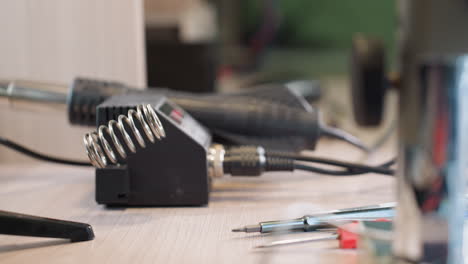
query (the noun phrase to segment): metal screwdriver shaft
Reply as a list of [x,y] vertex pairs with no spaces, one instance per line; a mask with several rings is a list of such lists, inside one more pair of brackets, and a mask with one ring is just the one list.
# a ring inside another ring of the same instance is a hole
[[252,233],[256,232],[265,233],[288,231],[311,231],[331,227],[330,222],[333,221],[342,221],[365,220],[374,220],[382,218],[392,218],[394,214],[395,203],[386,203],[382,204],[334,210],[311,215],[307,215],[300,218],[287,220],[282,220],[261,222],[256,225],[250,225],[233,229],[232,232],[239,232]]
[[10,81],[0,80],[0,99],[3,98],[16,107],[18,106],[30,109],[39,110],[45,109],[49,110],[53,109],[65,112],[67,99],[67,90],[67,86],[55,84],[38,82],[15,80]]

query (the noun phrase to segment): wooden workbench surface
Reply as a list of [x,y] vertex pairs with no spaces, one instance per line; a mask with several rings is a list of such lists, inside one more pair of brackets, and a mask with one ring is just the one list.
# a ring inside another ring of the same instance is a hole
[[[93,226],[96,236],[93,241],[72,244],[64,240],[21,237],[0,235],[0,263],[209,263],[279,263],[305,261],[309,263],[356,263],[356,252],[336,250],[337,242],[332,241],[286,247],[279,249],[259,250],[252,247],[263,243],[285,238],[311,236],[311,232],[285,235],[267,235],[232,233],[232,228],[267,220],[298,217],[322,209],[333,209],[393,201],[394,180],[390,177],[372,174],[350,177],[332,177],[299,172],[295,173],[271,173],[258,178],[225,178],[215,182],[208,207],[162,208],[131,208],[109,209],[94,202],[94,170],[89,168],[76,168],[43,163],[29,165],[11,164],[0,165],[0,209],[5,210],[89,223]],[[319,146],[321,155],[347,160],[356,160],[360,152],[335,141],[324,141]],[[384,160],[392,155],[389,151],[386,155],[380,155],[373,161]]]

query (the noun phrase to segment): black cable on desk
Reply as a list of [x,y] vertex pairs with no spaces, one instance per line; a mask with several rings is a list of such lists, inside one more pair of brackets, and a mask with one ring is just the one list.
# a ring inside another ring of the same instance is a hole
[[[323,174],[335,176],[348,176],[359,175],[373,172],[373,171],[357,169],[349,168],[346,170],[332,170],[315,167],[296,162],[295,164],[294,162],[294,169],[313,172]],[[394,164],[395,160],[393,159],[374,168],[386,168]],[[377,173],[388,175],[394,175],[394,171],[389,169],[388,169],[387,173],[383,173],[382,171],[378,172],[374,172]]]
[[[258,176],[267,171],[284,171],[303,170],[323,174],[337,176],[349,176],[370,173],[377,173],[387,175],[393,175],[394,171],[388,167],[395,163],[395,160],[388,161],[378,166],[371,166],[331,159],[314,157],[293,153],[284,152],[266,151],[261,146],[241,146],[239,147],[233,147],[227,150],[224,159],[223,167],[225,173],[235,176]],[[342,168],[344,170],[333,170],[316,167],[303,162],[330,165]]]
[[322,135],[341,140],[368,153],[372,150],[371,149],[363,143],[360,139],[345,131],[341,129],[336,128],[322,125],[321,127],[321,131]]
[[43,154],[36,152],[18,144],[5,138],[1,137],[0,138],[0,145],[2,145],[9,148],[26,155],[30,157],[45,161],[50,162],[68,165],[81,166],[93,166],[88,162],[84,162],[64,159],[53,157]]
[[[293,153],[275,152],[269,151],[265,153],[265,160],[261,160],[258,152],[261,147],[243,146],[234,148],[228,151],[223,164],[225,172],[236,176],[257,176],[266,171],[286,171],[301,170],[323,174],[337,176],[349,176],[370,173],[376,173],[388,175],[394,175],[394,170],[387,168],[396,163],[394,159],[391,160],[378,166],[371,166],[329,159],[307,156]],[[0,137],[0,144],[31,157],[44,161],[68,165],[81,166],[92,166],[90,163],[53,157],[36,152],[7,139]],[[311,166],[300,162],[309,162],[336,166],[344,168],[346,170],[332,170]]]
[[[268,151],[267,154],[269,156],[287,158],[297,161],[300,161],[316,163],[342,167],[348,170],[349,173],[354,173],[350,175],[355,175],[365,173],[370,173],[370,172],[388,175],[393,175],[395,171],[386,168],[394,163],[394,159],[379,166],[371,166],[360,164],[342,161],[332,159],[315,157],[298,154],[292,153],[282,152]],[[337,171],[330,171],[323,169],[323,173],[332,172],[329,174],[337,175],[341,172]],[[307,171],[307,166],[298,166],[302,169],[306,169]],[[314,168],[313,171],[319,171],[319,168]],[[347,175],[344,171],[342,175]]]

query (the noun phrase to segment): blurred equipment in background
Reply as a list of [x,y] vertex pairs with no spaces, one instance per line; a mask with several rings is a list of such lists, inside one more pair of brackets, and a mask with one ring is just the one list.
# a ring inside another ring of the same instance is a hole
[[[434,0],[406,0],[400,2],[399,46],[400,78],[394,79],[400,95],[399,123],[400,133],[398,183],[398,203],[393,246],[394,257],[401,263],[463,263],[463,246],[465,173],[468,162],[468,138],[466,134],[468,127],[468,91],[467,87],[468,63],[468,39],[465,33],[468,22],[468,2],[459,0],[440,1]],[[354,38],[352,64],[352,80],[356,120],[362,125],[378,125],[381,120],[383,100],[389,82],[386,76],[383,46],[373,39],[361,36]]]
[[216,42],[217,26],[216,10],[210,2],[205,0],[189,1],[175,1],[145,0],[146,65],[147,75],[147,83],[149,87],[168,87],[174,90],[197,92],[214,92],[217,74],[218,54]]
[[[282,81],[290,79],[304,79],[342,75],[347,74],[346,61],[349,48],[349,41],[356,31],[378,36],[393,55],[395,19],[394,0],[387,0],[378,2],[370,0],[358,0],[351,2],[345,2],[337,0],[299,0],[291,1],[269,0],[219,0],[217,6],[219,17],[219,26],[220,62],[223,68],[228,68],[240,75],[263,82]],[[372,23],[363,23],[363,21],[372,21]]]

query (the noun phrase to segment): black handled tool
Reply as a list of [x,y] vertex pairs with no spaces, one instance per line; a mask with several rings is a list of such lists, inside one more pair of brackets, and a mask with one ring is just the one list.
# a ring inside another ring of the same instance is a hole
[[67,221],[41,217],[16,213],[4,211],[0,211],[0,234],[24,236],[44,237],[70,239],[71,242],[87,241],[94,239],[94,233],[92,228],[89,224]]
[[66,105],[70,123],[77,125],[85,125],[92,126],[96,125],[96,107],[109,97],[117,95],[163,95],[182,108],[212,132],[215,142],[231,145],[245,145],[258,144],[271,149],[279,149],[297,151],[307,149],[314,149],[319,137],[324,135],[343,140],[362,149],[368,150],[358,139],[343,131],[326,126],[320,120],[318,111],[309,104],[306,99],[318,99],[320,92],[318,82],[308,81],[298,81],[285,84],[270,84],[235,93],[196,94],[179,92],[163,89],[151,89],[143,90],[135,89],[121,83],[81,78],[76,78],[70,86],[68,96],[61,93],[39,93],[40,90],[54,85],[20,81],[0,82],[0,97],[6,97],[13,101],[32,100],[41,103],[47,102],[51,105]]

